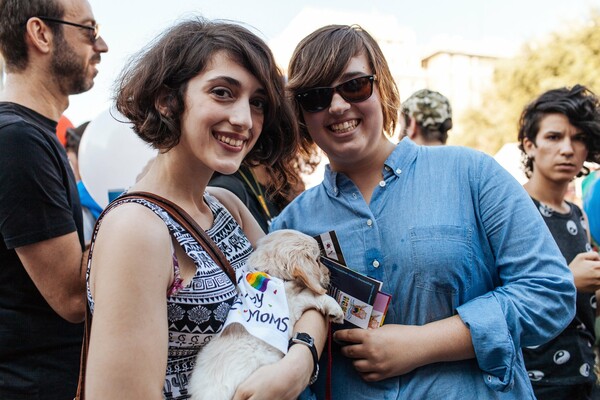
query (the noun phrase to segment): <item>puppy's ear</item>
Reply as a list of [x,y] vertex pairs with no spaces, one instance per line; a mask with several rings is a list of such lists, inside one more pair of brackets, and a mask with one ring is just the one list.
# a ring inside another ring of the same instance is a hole
[[304,253],[300,257],[296,257],[291,267],[292,269],[291,273],[294,279],[301,281],[306,287],[315,293],[320,295],[325,294],[327,290],[322,285],[322,272],[318,261],[309,254]]

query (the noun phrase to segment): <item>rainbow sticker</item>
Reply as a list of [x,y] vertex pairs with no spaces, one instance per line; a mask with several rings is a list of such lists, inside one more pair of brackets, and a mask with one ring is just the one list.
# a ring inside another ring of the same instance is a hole
[[263,272],[251,272],[246,275],[246,279],[251,286],[258,291],[265,292],[267,288],[268,283],[270,279],[269,275]]

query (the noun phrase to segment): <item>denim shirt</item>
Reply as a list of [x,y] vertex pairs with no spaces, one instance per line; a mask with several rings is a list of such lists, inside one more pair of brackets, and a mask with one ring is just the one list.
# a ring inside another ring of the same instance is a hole
[[[336,231],[348,267],[384,282],[381,290],[393,296],[385,321],[386,324],[422,325],[458,314],[470,330],[476,358],[464,361],[435,363],[421,367],[407,374],[372,383],[363,381],[355,371],[350,360],[334,351],[331,383],[334,399],[534,399],[520,348],[542,344],[559,334],[573,318],[575,311],[575,289],[572,276],[554,240],[528,195],[515,179],[489,156],[467,148],[446,146],[426,147],[416,145],[405,137],[386,160],[382,180],[373,192],[370,204],[366,204],[358,189],[348,177],[327,167],[323,183],[299,195],[272,223],[271,230],[287,228],[296,229],[313,236],[332,230]],[[319,399],[324,398],[326,369],[322,360],[320,379],[312,388]]]

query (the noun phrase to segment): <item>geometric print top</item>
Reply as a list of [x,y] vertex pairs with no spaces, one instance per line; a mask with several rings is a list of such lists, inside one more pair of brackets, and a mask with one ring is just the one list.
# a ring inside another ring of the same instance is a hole
[[[576,315],[567,328],[551,341],[541,346],[523,348],[523,353],[528,374],[533,386],[576,385],[594,382],[596,378],[594,371],[595,357],[592,346],[595,342],[594,326],[596,305],[596,298],[594,293],[585,293],[577,292]],[[570,212],[563,214],[532,198],[568,264],[580,253],[593,250],[587,238],[588,227],[583,218],[583,213],[577,205],[567,202],[570,207]]]
[[[196,272],[190,282],[174,293],[166,296],[168,316],[168,359],[163,393],[165,399],[189,399],[188,385],[198,351],[215,335],[221,331],[229,310],[236,296],[236,289],[227,275],[213,260],[196,241],[191,234],[169,216],[160,206],[143,199],[125,199],[114,206],[129,202],[134,202],[146,206],[165,222],[171,235],[180,245],[196,265]],[[214,224],[206,232],[221,250],[235,270],[246,268],[246,262],[253,249],[238,223],[218,200],[206,192],[203,198],[213,212]],[[87,294],[92,314],[94,302],[91,296],[88,283]]]

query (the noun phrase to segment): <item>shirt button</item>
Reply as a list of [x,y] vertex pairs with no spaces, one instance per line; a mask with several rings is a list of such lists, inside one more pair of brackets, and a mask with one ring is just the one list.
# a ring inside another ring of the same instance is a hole
[[333,189],[334,194],[338,195],[337,194],[338,192],[338,189],[336,188]]
[[399,167],[397,170],[396,168],[396,173],[399,174],[403,173],[402,172],[402,171]]
[[380,264],[377,260],[374,260],[372,264],[373,266],[373,267],[377,268],[381,265]]
[[353,193],[352,196],[354,199],[358,199],[356,198],[358,197],[356,193]]
[[372,226],[373,222],[371,219],[368,219],[367,221],[367,225],[370,226]]
[[390,167],[386,165],[384,168],[386,171],[390,171],[391,168]]
[[492,377],[493,376],[489,375],[487,377],[488,382],[491,382],[492,381]]
[[379,184],[380,187],[384,187],[386,186],[386,182],[384,181],[380,181]]

